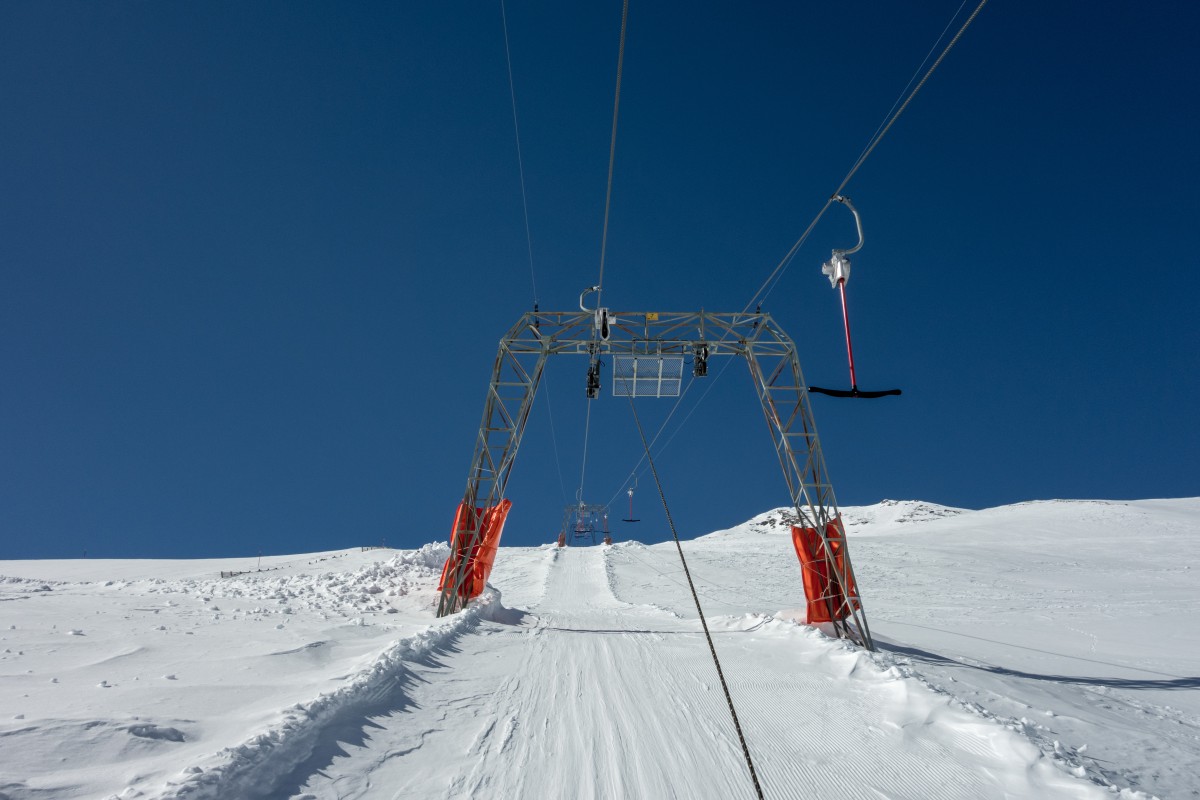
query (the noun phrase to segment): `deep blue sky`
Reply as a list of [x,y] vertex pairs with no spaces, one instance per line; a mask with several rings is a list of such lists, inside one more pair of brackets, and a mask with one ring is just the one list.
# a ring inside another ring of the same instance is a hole
[[[0,557],[240,556],[386,543],[411,547],[446,535],[464,483],[498,337],[533,302],[499,2],[375,3],[4,2],[0,19]],[[1049,497],[1135,498],[1200,495],[1196,239],[1200,80],[1196,9],[1186,4],[991,2],[846,191],[862,212],[867,238],[849,287],[860,385],[904,388],[903,398],[866,402],[813,398],[828,463],[842,505],[909,497],[972,508]],[[613,309],[740,310],[838,184],[959,4],[957,0],[917,3],[631,3],[604,295]],[[568,309],[597,277],[621,3],[510,2],[507,7],[538,289],[543,309]],[[786,502],[786,492],[745,367],[735,363],[659,458],[680,534],[692,537]],[[564,358],[546,371],[555,431],[540,397],[508,491],[515,503],[504,544],[549,542],[580,479],[585,361]],[[854,243],[851,217],[838,207],[825,217],[765,306],[795,338],[811,384],[847,383],[837,297],[818,270],[831,248]],[[641,451],[625,400],[595,400],[585,499],[607,503],[626,479]],[[644,522],[615,532],[653,542],[668,535],[647,476],[635,498]],[[654,428],[670,403],[639,400],[645,422]]]

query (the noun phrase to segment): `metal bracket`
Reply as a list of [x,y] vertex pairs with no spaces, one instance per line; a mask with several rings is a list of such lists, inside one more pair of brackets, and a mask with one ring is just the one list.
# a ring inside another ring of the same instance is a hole
[[597,286],[589,287],[582,292],[579,299],[579,306],[582,311],[589,312],[593,314],[594,321],[593,326],[596,337],[605,342],[609,339],[610,331],[609,310],[605,307],[598,307],[594,309],[587,308],[584,304],[584,299],[588,294],[599,291],[601,287]]
[[833,249],[830,261],[822,265],[822,273],[828,277],[833,287],[837,289],[838,283],[847,283],[850,275],[850,261],[845,256],[858,252],[862,247],[865,240],[859,214],[848,198],[840,195],[835,195],[831,200],[841,203],[850,209],[854,217],[858,236],[858,242],[854,247],[847,249]]

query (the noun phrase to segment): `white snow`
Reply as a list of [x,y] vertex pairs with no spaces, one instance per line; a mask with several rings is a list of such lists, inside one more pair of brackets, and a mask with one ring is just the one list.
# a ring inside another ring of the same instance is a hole
[[[618,543],[610,548],[501,548],[488,592],[464,613],[435,620],[436,581],[448,548],[439,542],[414,551],[348,551],[236,561],[0,561],[0,798],[667,797],[753,797],[749,776],[673,544]],[[975,512],[907,501],[844,509],[853,561],[879,651],[872,655],[791,620],[804,600],[786,514],[781,510],[683,544],[766,797],[1200,797],[1200,642],[1196,569],[1200,546],[1200,500],[1190,500],[1037,502]],[[623,529],[658,534],[645,523]]]

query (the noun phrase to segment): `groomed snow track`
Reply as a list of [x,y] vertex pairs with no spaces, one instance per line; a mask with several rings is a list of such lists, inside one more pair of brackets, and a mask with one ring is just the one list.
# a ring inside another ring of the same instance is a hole
[[[603,798],[752,798],[752,788],[698,623],[671,611],[618,599],[608,579],[606,547],[514,553],[494,577],[509,603],[527,611],[501,610],[496,598],[457,615],[414,642],[401,643],[323,707],[299,708],[291,730],[271,731],[226,753],[226,765],[173,788],[167,797],[373,798],[544,797]],[[909,798],[1098,797],[1111,795],[1054,767],[1026,738],[965,710],[896,671],[882,671],[865,654],[808,628],[769,617],[750,615],[709,620],[767,797],[870,797]]]

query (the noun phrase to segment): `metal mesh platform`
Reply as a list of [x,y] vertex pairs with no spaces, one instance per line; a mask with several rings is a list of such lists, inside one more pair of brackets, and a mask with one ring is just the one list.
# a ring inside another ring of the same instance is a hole
[[613,395],[619,397],[676,397],[680,394],[682,381],[684,357],[678,356],[625,355],[613,355]]

